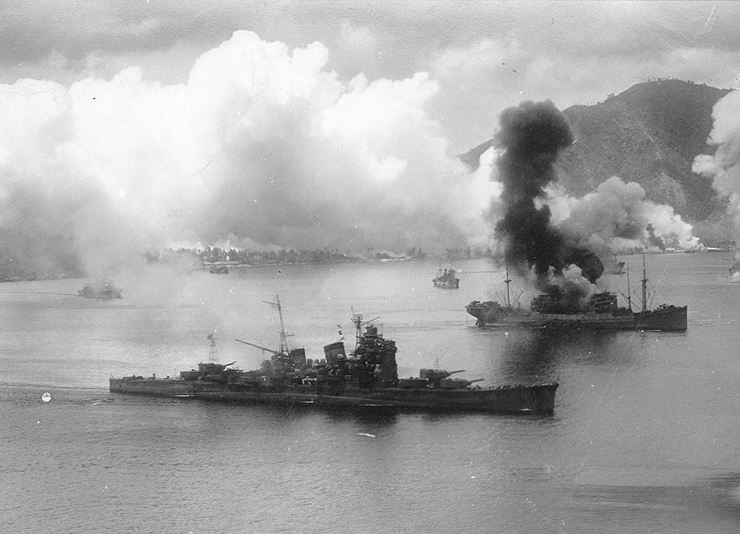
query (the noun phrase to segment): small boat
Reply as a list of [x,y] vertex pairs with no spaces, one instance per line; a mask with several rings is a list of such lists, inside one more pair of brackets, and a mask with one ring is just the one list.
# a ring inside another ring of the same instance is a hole
[[447,289],[458,289],[459,287],[460,279],[456,277],[456,271],[451,268],[442,270],[441,267],[438,271],[437,276],[433,279],[433,283],[434,287],[442,288]]
[[228,266],[224,265],[214,265],[208,270],[212,274],[229,274],[229,270]]
[[111,299],[122,299],[122,294],[121,290],[108,283],[105,283],[100,285],[94,286],[87,285],[78,291],[78,295],[84,298],[108,300]]

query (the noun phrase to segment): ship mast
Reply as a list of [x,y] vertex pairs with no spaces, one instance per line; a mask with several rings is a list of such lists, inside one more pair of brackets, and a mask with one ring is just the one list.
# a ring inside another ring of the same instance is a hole
[[642,312],[647,312],[647,283],[645,262],[645,258],[644,253],[642,257],[643,263],[643,277],[641,282],[642,286]]
[[283,317],[281,304],[278,295],[276,295],[276,302],[264,301],[277,309],[279,316],[280,324],[281,328],[280,335],[280,346],[279,351],[283,354],[288,354],[287,335],[285,329]]
[[628,309],[630,313],[632,313],[631,302],[631,291],[630,284],[629,269],[629,265],[627,265],[626,276],[627,274],[627,297]]
[[215,330],[206,337],[210,341],[209,354],[209,363],[217,363],[218,360],[217,353],[216,337],[215,336],[216,332]]
[[355,326],[356,334],[356,343],[355,348],[359,347],[362,336],[362,326],[373,322],[381,318],[377,316],[372,319],[363,322],[363,315],[361,314],[354,313],[354,310],[352,308],[352,321]]
[[352,310],[352,321],[355,326],[355,336],[356,340],[355,345],[355,351],[359,347],[361,335],[362,315],[360,314],[356,314]]

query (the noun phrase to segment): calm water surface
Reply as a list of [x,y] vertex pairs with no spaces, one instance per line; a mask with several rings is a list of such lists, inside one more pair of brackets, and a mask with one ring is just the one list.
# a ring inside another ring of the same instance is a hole
[[[740,528],[740,362],[737,350],[740,321],[740,284],[727,279],[730,253],[648,255],[648,275],[657,292],[652,304],[664,302],[689,305],[689,330],[685,333],[632,332],[567,334],[478,329],[463,310],[468,301],[502,295],[503,274],[485,260],[459,262],[461,289],[436,290],[430,282],[438,265],[422,262],[249,268],[217,276],[202,272],[173,274],[156,270],[118,281],[126,298],[111,303],[74,297],[84,281],[72,280],[3,284],[0,289],[0,518],[5,532],[135,532],[139,533],[338,532],[737,532]],[[310,411],[222,405],[109,395],[107,377],[134,374],[172,375],[208,357],[207,334],[216,329],[220,360],[247,369],[257,367],[264,355],[233,340],[238,337],[264,346],[276,346],[280,326],[275,311],[266,303],[280,294],[291,342],[315,357],[342,332],[351,341],[351,309],[381,323],[384,334],[398,341],[399,374],[407,377],[422,367],[466,369],[466,378],[485,378],[488,385],[546,380],[560,381],[554,417],[401,414],[384,418]],[[628,256],[635,290],[642,258]],[[627,292],[625,275],[606,280],[612,289]],[[53,395],[49,403],[40,400],[44,391]]]

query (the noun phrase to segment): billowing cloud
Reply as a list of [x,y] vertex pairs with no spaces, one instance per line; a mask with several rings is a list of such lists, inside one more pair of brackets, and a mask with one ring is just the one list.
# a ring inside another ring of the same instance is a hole
[[600,184],[595,191],[580,198],[573,198],[556,188],[550,188],[548,202],[552,211],[555,224],[571,235],[578,235],[580,240],[599,253],[604,254],[627,253],[642,250],[663,250],[670,248],[693,250],[701,247],[701,243],[692,233],[692,226],[675,213],[672,207],[647,200],[645,190],[637,182],[626,182],[615,176]]
[[[357,250],[372,246],[403,250],[411,246],[440,249],[487,236],[480,216],[486,201],[479,193],[487,186],[448,153],[448,142],[426,108],[439,87],[425,72],[401,80],[369,80],[361,74],[345,84],[326,68],[328,51],[320,42],[291,50],[284,43],[263,41],[255,33],[239,31],[227,41],[198,57],[185,83],[169,85],[145,80],[137,67],[126,68],[111,79],[85,78],[67,86],[43,80],[21,80],[1,88],[0,99],[3,121],[0,136],[0,229],[18,229],[22,220],[29,224],[29,233],[40,237],[67,236],[89,261],[106,257],[106,249],[120,254],[183,239],[210,242],[235,236],[266,245],[300,248],[324,247]],[[30,225],[31,220],[45,220],[50,228]],[[27,198],[17,202],[21,190]]]
[[291,50],[304,48],[318,40],[331,50],[326,67],[345,82],[362,72],[370,79],[404,79],[418,72],[429,72],[440,88],[427,106],[438,120],[454,152],[463,152],[489,138],[499,112],[523,100],[552,100],[561,110],[573,104],[593,104],[653,77],[675,77],[724,88],[735,86],[740,52],[740,35],[735,28],[740,6],[731,2],[708,4],[701,2],[546,3],[477,1],[436,3],[433,10],[426,3],[381,1],[362,4],[354,2],[249,2],[227,0],[206,8],[197,3],[169,0],[121,3],[101,2],[81,4],[71,0],[58,0],[51,4],[27,2],[0,8],[0,81],[10,82],[27,77],[57,81],[69,85],[83,75],[108,80],[130,65],[141,66],[144,80],[183,84],[193,63],[203,51],[215,47],[240,28],[254,31],[267,40],[286,43]]
[[714,154],[699,155],[694,160],[693,171],[713,178],[713,186],[718,193],[729,200],[728,212],[734,223],[734,239],[736,243],[740,242],[740,93],[736,91],[730,93],[717,102],[713,110],[714,123],[708,142],[716,147]]
[[526,101],[501,113],[500,132],[494,137],[491,151],[498,151],[492,179],[501,183],[500,194],[492,196],[489,215],[508,266],[532,281],[541,290],[548,290],[553,285],[558,286],[563,298],[577,302],[591,294],[604,271],[602,260],[614,253],[644,250],[665,250],[669,247],[688,249],[700,248],[701,244],[692,234],[692,227],[675,214],[672,208],[645,200],[645,190],[637,183],[626,183],[616,176],[602,183],[595,191],[580,198],[569,197],[558,187],[555,163],[560,153],[573,143],[573,136],[566,117],[550,101],[540,102]]

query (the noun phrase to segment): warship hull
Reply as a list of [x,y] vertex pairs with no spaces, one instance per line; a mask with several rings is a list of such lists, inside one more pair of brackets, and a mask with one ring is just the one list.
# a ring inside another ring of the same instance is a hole
[[476,318],[477,326],[498,326],[514,328],[564,328],[606,330],[642,330],[687,331],[687,307],[665,306],[642,312],[630,312],[626,309],[616,313],[550,313],[528,312],[517,310],[508,310],[489,302],[473,302],[466,307],[467,312]]
[[258,387],[248,384],[211,382],[202,380],[161,379],[137,377],[110,378],[110,391],[116,393],[176,398],[187,398],[219,402],[289,406],[311,406],[372,412],[379,409],[391,411],[435,411],[439,412],[460,411],[517,414],[535,414],[548,415],[553,413],[557,383],[526,385],[510,385],[491,388],[455,389],[381,387],[368,389],[346,387],[340,392],[325,392],[314,386]]

